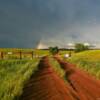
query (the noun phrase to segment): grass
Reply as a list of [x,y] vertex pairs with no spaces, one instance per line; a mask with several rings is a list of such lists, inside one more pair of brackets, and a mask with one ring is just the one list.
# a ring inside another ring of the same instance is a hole
[[65,71],[64,71],[56,60],[52,58],[49,58],[50,63],[54,70],[57,74],[59,76],[66,81],[65,76]]
[[30,60],[1,60],[0,63],[0,100],[18,100],[19,96],[21,95],[23,91],[22,90],[25,83],[30,77],[34,72],[36,69],[37,71],[37,65],[39,61],[40,60],[35,59],[33,60],[28,61]]
[[41,50],[35,49],[34,51],[35,55],[43,56],[50,55],[50,54],[49,50]]
[[[5,56],[5,60],[0,60],[0,100],[18,100],[20,96],[23,92],[23,89],[24,85],[30,77],[37,69],[37,65],[39,61],[39,59],[35,58],[32,59],[34,60],[30,60],[31,56],[32,55],[28,55],[22,54],[23,58],[21,61],[19,58],[19,54],[15,55],[17,54],[7,55],[7,54],[3,56]],[[0,51],[7,52],[5,53],[10,52],[16,52],[20,51],[25,52],[29,52],[34,51],[34,55],[37,56],[37,55],[39,56],[43,56],[47,55],[51,56],[49,52],[49,50],[41,50],[33,49],[35,50],[31,49],[19,49],[15,48],[11,49],[9,48],[5,49],[1,48]],[[65,74],[65,72],[61,68],[57,61],[52,58],[50,58],[50,62],[53,67],[53,68],[57,73],[60,77],[64,78]],[[64,55],[64,53],[62,50],[62,54]]]
[[77,65],[77,67],[86,71],[90,74],[94,76],[96,77],[94,78],[100,79],[100,50],[89,50],[87,51],[86,51],[74,54],[71,58],[68,59],[68,61]]

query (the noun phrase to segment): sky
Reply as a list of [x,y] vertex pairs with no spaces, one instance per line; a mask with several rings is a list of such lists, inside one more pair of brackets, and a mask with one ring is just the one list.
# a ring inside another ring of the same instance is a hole
[[65,45],[68,43],[87,42],[94,44],[100,44],[100,0],[0,0],[0,47],[13,47],[13,48],[17,47],[26,48],[32,48],[37,46],[39,42],[48,44],[49,45],[53,44],[54,45]]

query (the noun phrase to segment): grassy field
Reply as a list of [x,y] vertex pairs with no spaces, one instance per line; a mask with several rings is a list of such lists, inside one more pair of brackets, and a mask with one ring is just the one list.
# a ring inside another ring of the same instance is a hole
[[0,100],[18,100],[18,98],[21,94],[23,92],[22,90],[25,83],[30,77],[34,72],[36,69],[37,71],[37,65],[39,61],[40,60],[35,59],[31,60],[30,61],[28,60],[0,60]]
[[65,55],[66,54],[70,54],[71,51],[71,55],[74,55],[74,51],[62,50],[61,49],[60,54],[63,58]]
[[[30,77],[35,72],[33,71],[38,70],[37,65],[39,62],[40,58],[36,57],[31,60],[31,55],[22,54],[23,59],[22,60],[18,59],[19,57],[19,55],[13,54],[15,55],[11,54],[13,55],[6,55],[8,54],[4,55],[5,57],[5,59],[4,60],[0,60],[0,100],[18,100],[19,96],[23,93],[23,89],[24,85]],[[15,49],[17,48],[11,49],[2,49],[1,47],[0,51],[7,52],[16,52],[20,51],[25,52],[29,52],[33,51],[35,56],[42,56],[49,55],[50,57],[50,54],[48,50],[39,50],[33,49],[35,50],[31,49]],[[57,73],[60,77],[64,78],[64,74],[65,74],[63,70],[62,70],[57,62],[58,61],[56,61],[52,58],[50,58],[50,62],[53,67],[53,68]]]
[[36,55],[43,56],[50,55],[50,54],[49,50],[41,50],[35,49],[34,52]]
[[68,61],[77,65],[77,67],[81,68],[81,69],[86,71],[97,78],[98,79],[100,79],[100,50],[89,50],[87,51],[86,51],[74,54],[71,58],[68,59]]
[[[14,59],[0,60],[0,100],[18,100],[19,96],[22,94],[24,85],[30,77],[36,70],[38,70],[37,66],[39,62],[40,58],[36,57],[37,58],[33,58],[33,60],[29,59],[22,59],[23,60],[18,59]],[[68,59],[67,60],[72,63],[77,65],[78,67],[79,68],[86,71],[97,78],[98,79],[100,79],[100,50],[91,50],[87,51],[81,52],[75,54],[72,50],[72,57],[71,57]],[[0,49],[0,51],[11,52],[18,50],[18,51],[23,50],[21,51],[27,52],[34,51],[35,56],[38,55],[38,56],[42,56],[49,55],[50,57],[50,63],[57,74],[66,81],[65,77],[65,73],[63,69],[61,69],[61,68],[57,61],[52,58],[48,50],[44,50],[22,49]],[[69,53],[69,51],[64,50],[66,51],[60,51],[60,54],[63,58],[65,54]],[[27,55],[25,55],[23,54],[23,58]],[[29,58],[32,58],[30,57],[32,56],[28,55]],[[15,57],[18,55],[14,55]]]

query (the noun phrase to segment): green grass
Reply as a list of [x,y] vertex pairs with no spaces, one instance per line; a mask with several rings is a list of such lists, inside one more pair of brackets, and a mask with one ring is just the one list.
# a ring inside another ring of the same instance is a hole
[[68,61],[77,65],[77,67],[82,69],[86,71],[90,74],[94,76],[96,77],[94,78],[100,79],[100,50],[90,50],[86,51],[74,54],[72,57],[68,59]]
[[34,52],[36,55],[43,56],[50,55],[50,54],[49,50],[41,50],[35,49]]
[[65,76],[65,71],[64,71],[56,60],[52,58],[49,58],[50,63],[54,70],[57,74],[59,76],[66,81]]
[[36,69],[37,71],[37,65],[39,61],[40,60],[34,59],[32,60],[28,61],[30,60],[0,60],[0,100],[18,100],[19,96],[21,95],[23,91],[22,90],[24,86],[24,85],[26,82],[34,72]]

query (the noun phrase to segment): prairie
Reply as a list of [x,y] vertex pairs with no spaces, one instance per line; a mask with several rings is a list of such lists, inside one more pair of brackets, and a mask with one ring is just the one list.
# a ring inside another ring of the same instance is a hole
[[18,99],[18,97],[22,94],[23,90],[22,90],[25,83],[30,77],[34,72],[36,69],[37,71],[37,65],[39,61],[38,59],[34,59],[32,60],[0,60],[0,100],[14,100]]
[[68,59],[68,61],[74,64],[76,64],[77,67],[83,70],[88,72],[88,73],[92,75],[98,79],[100,79],[100,50],[90,50],[86,51],[74,54],[71,58]]
[[[9,49],[0,49],[0,51],[5,52],[4,59],[0,59],[0,100],[18,100],[20,96],[23,92],[23,88],[25,84],[29,79],[34,72],[38,70],[38,67],[37,67],[40,60],[40,58],[42,56],[49,55],[50,57],[50,54],[48,50],[43,50],[27,49],[20,49],[14,48],[16,49],[11,49],[7,48]],[[64,72],[60,67],[58,63],[52,58],[50,58],[50,62],[53,67],[53,68],[57,73],[60,77],[64,78]],[[13,54],[13,52],[19,52],[20,50],[22,53],[22,59],[19,59],[19,54]],[[25,54],[25,52],[32,52],[32,50],[34,54],[32,55],[36,57],[33,57],[33,59],[31,59],[31,55],[29,54]],[[10,55],[6,54],[9,52],[12,52],[12,54]],[[37,56],[41,56],[39,57]]]

